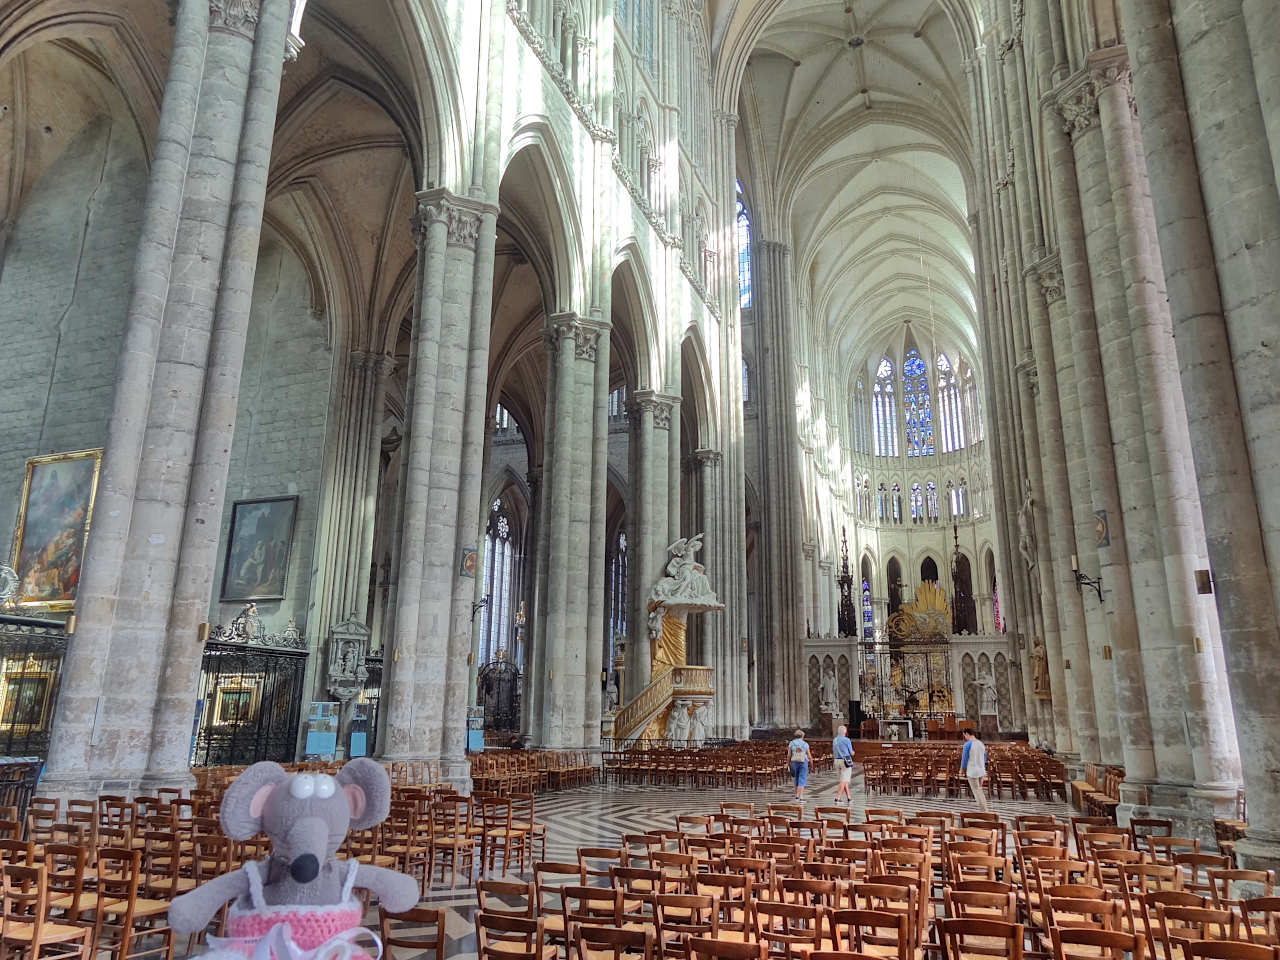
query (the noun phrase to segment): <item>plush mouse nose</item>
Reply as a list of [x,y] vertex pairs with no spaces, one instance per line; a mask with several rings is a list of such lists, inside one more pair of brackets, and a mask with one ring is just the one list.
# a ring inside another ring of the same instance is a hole
[[295,881],[301,883],[309,883],[317,877],[319,872],[319,862],[316,856],[308,853],[295,858],[290,865],[290,874]]

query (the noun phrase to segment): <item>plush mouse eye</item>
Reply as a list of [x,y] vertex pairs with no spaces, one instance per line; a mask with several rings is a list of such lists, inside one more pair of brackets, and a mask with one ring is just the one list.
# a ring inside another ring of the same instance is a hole
[[307,799],[313,796],[317,789],[316,778],[309,774],[304,774],[294,777],[290,785],[290,793],[293,798],[298,799]]
[[327,799],[333,796],[337,789],[337,785],[335,780],[331,775],[322,774],[315,777],[315,796],[320,799]]

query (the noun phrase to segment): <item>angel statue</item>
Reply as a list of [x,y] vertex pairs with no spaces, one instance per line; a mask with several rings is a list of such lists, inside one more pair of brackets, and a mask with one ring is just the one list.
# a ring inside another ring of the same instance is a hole
[[703,545],[703,533],[692,537],[679,539],[668,547],[667,575],[654,584],[647,598],[651,669],[655,674],[660,668],[684,665],[686,655],[685,638],[688,613],[723,609],[723,604],[716,598],[702,564],[695,561],[694,555]]

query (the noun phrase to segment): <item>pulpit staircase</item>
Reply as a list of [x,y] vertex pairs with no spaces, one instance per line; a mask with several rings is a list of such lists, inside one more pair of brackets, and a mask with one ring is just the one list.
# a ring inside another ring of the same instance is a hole
[[666,721],[672,706],[678,701],[686,701],[695,709],[713,700],[714,692],[711,666],[681,665],[662,669],[638,695],[619,709],[613,717],[611,730],[607,725],[603,736],[611,737],[618,748],[629,746],[641,739],[660,739],[665,735]]

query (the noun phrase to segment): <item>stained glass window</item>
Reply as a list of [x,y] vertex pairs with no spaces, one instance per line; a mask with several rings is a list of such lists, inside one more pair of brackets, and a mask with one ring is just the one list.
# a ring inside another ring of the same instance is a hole
[[994,621],[995,633],[1003,633],[999,604],[997,585],[993,581],[992,592],[992,598]]
[[748,308],[752,305],[751,222],[742,197],[740,182],[737,186],[736,238],[738,262],[738,275],[740,308]]
[[933,419],[930,401],[929,379],[926,367],[917,350],[913,348],[907,352],[903,367],[903,401],[905,421],[906,451],[908,457],[931,456],[934,452]]
[[910,493],[910,504],[911,516],[913,523],[919,523],[923,522],[925,517],[924,510],[924,499],[923,490],[920,483],[917,482],[912,485]]
[[852,427],[853,447],[855,453],[866,454],[870,452],[868,440],[868,416],[866,392],[863,382],[860,378],[856,384],[852,418]]
[[894,457],[898,456],[897,409],[895,401],[893,379],[893,365],[888,358],[882,358],[875,374],[877,378],[873,390],[873,419],[875,455],[881,457]]
[[892,487],[892,495],[891,504],[893,511],[893,519],[895,523],[903,523],[903,505],[900,484],[894,483]]
[[514,543],[512,525],[502,500],[496,500],[492,503],[486,531],[484,566],[484,593],[490,602],[479,610],[481,617],[479,627],[481,661],[487,662],[495,658],[499,651],[514,652],[511,648],[514,644],[513,608],[518,599],[520,572],[518,545]]
[[939,518],[939,500],[937,486],[933,481],[929,481],[926,486],[926,504],[927,514],[929,519],[935,521]]
[[864,635],[869,636],[872,634],[874,625],[874,617],[870,586],[868,580],[863,579],[862,584],[862,615],[864,627]]

